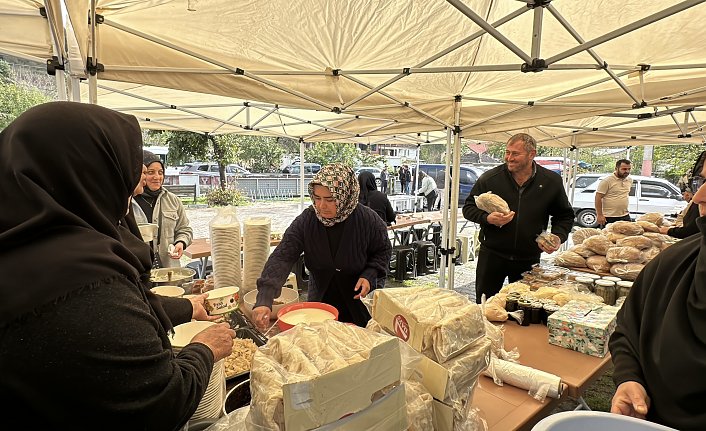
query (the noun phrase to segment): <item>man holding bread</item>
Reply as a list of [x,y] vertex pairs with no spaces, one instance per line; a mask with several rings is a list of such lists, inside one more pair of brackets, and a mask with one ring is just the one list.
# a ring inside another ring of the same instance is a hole
[[[531,269],[532,265],[538,263],[542,252],[553,253],[567,238],[574,222],[574,212],[569,202],[560,176],[534,162],[536,154],[536,143],[533,137],[522,132],[511,137],[507,143],[505,155],[505,163],[486,172],[477,180],[463,207],[463,214],[465,218],[481,225],[480,238],[481,243],[476,270],[476,299],[479,304],[483,293],[490,297],[498,292],[507,277],[510,283],[519,280],[522,273]],[[551,218],[551,234],[539,235],[546,230]]]

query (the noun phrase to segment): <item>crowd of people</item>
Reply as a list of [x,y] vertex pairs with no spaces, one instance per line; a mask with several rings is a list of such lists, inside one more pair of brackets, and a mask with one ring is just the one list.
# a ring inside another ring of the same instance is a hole
[[[161,428],[178,429],[191,417],[206,389],[214,363],[230,354],[235,332],[226,324],[211,325],[177,353],[168,338],[175,325],[192,320],[216,320],[204,308],[204,294],[188,299],[162,297],[151,292],[150,270],[160,267],[176,267],[194,235],[181,200],[163,187],[165,163],[142,147],[141,134],[136,118],[93,105],[54,101],[28,110],[0,133],[0,198],[10,211],[0,211],[0,257],[7,271],[0,285],[0,390],[5,394],[6,409],[42,428],[87,428],[99,423],[103,429]],[[610,345],[617,388],[612,405],[613,413],[645,418],[682,430],[704,429],[706,388],[698,376],[705,372],[706,336],[706,251],[706,185],[696,189],[684,187],[683,196],[688,204],[673,227],[663,228],[661,233],[683,239],[654,258],[639,275],[619,314]],[[339,310],[339,320],[364,327],[371,317],[361,299],[385,285],[392,249],[387,230],[397,217],[387,196],[389,178],[386,166],[379,191],[372,172],[358,174],[342,163],[324,165],[307,186],[312,205],[295,218],[268,259],[258,283],[252,323],[263,330],[270,324],[273,302],[302,252],[309,272],[308,300],[325,302]],[[541,253],[554,253],[569,237],[575,217],[560,176],[534,162],[538,147],[533,137],[521,132],[507,140],[503,164],[480,175],[463,206],[464,217],[480,226],[480,247],[476,269],[476,302],[496,294],[505,282],[514,282],[540,260]],[[595,196],[596,215],[600,226],[629,219],[630,160],[617,160],[613,174],[600,181]],[[438,209],[440,195],[433,177],[419,171],[419,186],[412,191],[412,173],[404,164],[396,171],[404,193],[424,196],[427,210]],[[473,198],[490,191],[508,203],[508,212],[482,210]],[[138,225],[147,223],[158,225],[158,233],[150,243],[143,242]],[[535,240],[546,230],[557,238],[555,244]],[[697,162],[693,177],[706,178],[706,168]]]

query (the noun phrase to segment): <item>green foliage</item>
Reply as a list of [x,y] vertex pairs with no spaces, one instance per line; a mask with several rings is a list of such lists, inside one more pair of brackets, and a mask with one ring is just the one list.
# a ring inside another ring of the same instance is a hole
[[359,152],[355,145],[347,143],[338,143],[323,142],[316,143],[310,148],[305,151],[305,161],[320,164],[323,166],[332,163],[342,163],[349,166],[354,167],[358,159]]
[[40,91],[36,89],[8,81],[7,83],[0,78],[0,130],[4,129],[8,125],[23,112],[34,106],[50,101],[51,99]]
[[360,151],[358,155],[359,165],[364,166],[382,167],[386,159],[383,155],[375,154],[368,151]]
[[236,137],[237,146],[236,155],[236,159],[244,166],[255,172],[269,172],[276,171],[282,158],[286,150],[282,145],[279,138],[240,135]]
[[446,144],[431,144],[429,145],[422,145],[420,148],[420,160],[426,163],[445,163],[444,157],[446,149]]
[[10,83],[12,80],[10,65],[5,61],[1,59],[0,60],[0,83]]
[[213,188],[206,196],[206,203],[212,207],[233,205],[234,206],[242,205],[248,201],[240,190],[232,187],[226,187],[224,188]]
[[278,145],[282,147],[284,151],[284,154],[299,154],[299,141],[295,139],[284,137],[276,137],[275,139]]

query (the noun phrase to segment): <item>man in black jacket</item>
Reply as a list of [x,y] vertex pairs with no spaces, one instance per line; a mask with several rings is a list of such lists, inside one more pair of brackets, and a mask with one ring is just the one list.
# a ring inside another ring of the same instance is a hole
[[[536,142],[529,134],[520,133],[511,137],[506,146],[505,163],[484,173],[476,182],[463,207],[463,214],[465,218],[481,225],[480,240],[481,244],[476,271],[476,297],[478,304],[484,292],[488,298],[499,291],[506,277],[512,282],[520,279],[523,272],[531,269],[532,265],[539,262],[542,251],[552,253],[558,249],[536,241],[537,236],[547,228],[547,224],[551,216],[551,232],[559,237],[562,243],[566,240],[573,224],[574,212],[569,202],[560,176],[536,164],[533,160],[536,155]],[[500,212],[487,213],[476,206],[474,197],[489,191],[507,201],[511,211],[507,215]]]

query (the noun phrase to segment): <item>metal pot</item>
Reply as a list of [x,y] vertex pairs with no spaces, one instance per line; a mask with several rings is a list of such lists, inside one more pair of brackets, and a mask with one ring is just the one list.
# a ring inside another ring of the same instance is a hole
[[154,286],[165,285],[174,285],[182,287],[186,284],[192,282],[196,274],[194,270],[190,268],[160,268],[152,270],[150,280]]

